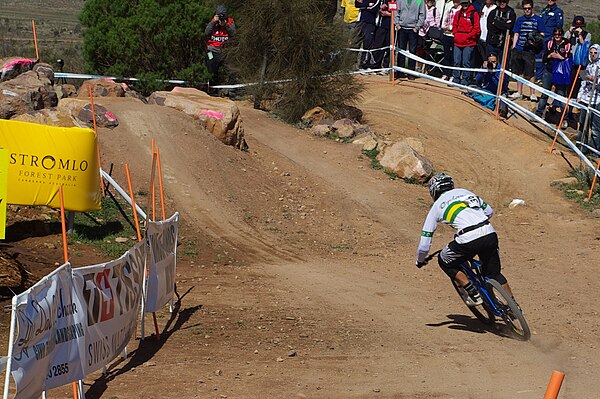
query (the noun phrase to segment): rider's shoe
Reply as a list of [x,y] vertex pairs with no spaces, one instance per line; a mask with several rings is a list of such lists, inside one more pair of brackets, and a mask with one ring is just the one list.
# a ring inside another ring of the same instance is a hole
[[466,305],[469,306],[475,306],[480,305],[484,302],[483,301],[480,294],[476,288],[472,283],[470,283],[466,286],[462,288],[464,288],[464,292],[463,299]]

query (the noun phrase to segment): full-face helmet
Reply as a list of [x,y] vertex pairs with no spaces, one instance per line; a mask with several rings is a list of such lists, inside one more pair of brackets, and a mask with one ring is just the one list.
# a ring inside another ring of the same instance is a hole
[[452,178],[448,175],[444,173],[440,173],[435,175],[430,179],[428,184],[429,186],[429,192],[434,201],[444,192],[448,191],[454,188],[454,182]]

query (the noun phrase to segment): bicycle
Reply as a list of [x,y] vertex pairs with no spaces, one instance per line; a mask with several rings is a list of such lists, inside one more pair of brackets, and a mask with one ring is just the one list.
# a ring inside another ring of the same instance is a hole
[[[496,324],[496,318],[501,318],[510,329],[515,338],[524,341],[530,340],[531,334],[530,329],[521,309],[515,301],[502,287],[500,283],[495,280],[482,275],[480,262],[474,259],[470,259],[460,265],[460,268],[480,293],[483,303],[479,305],[467,306],[472,313],[481,321],[485,324],[491,326]],[[462,300],[467,293],[464,288],[451,279],[453,285]],[[438,250],[427,257],[424,261],[427,263],[442,251]]]

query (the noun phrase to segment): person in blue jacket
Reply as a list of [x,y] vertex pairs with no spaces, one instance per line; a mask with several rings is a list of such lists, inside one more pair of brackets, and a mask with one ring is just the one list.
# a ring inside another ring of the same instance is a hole
[[377,21],[379,14],[381,0],[355,0],[355,7],[359,9],[359,15],[358,19],[359,23],[359,27],[362,37],[362,44],[363,50],[370,50],[367,52],[362,52],[360,60],[359,68],[364,69],[369,68],[371,63],[373,62],[373,57],[370,51],[373,47],[377,28]]
[[564,22],[564,13],[562,9],[558,7],[557,0],[547,0],[547,5],[542,9],[540,16],[544,22],[544,43],[543,50],[536,55],[536,80],[543,80],[545,65],[543,61],[544,50],[548,47],[548,43],[552,38],[553,32],[555,28],[563,28]]

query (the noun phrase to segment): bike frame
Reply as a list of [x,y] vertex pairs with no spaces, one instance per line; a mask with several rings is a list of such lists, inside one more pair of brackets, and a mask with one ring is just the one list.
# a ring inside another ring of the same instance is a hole
[[482,275],[480,269],[481,265],[480,262],[474,260],[470,260],[460,265],[463,271],[467,276],[470,281],[474,284],[483,296],[485,302],[490,305],[495,315],[502,318],[504,316],[504,312],[500,310],[492,299],[486,287],[486,280],[490,279]]

